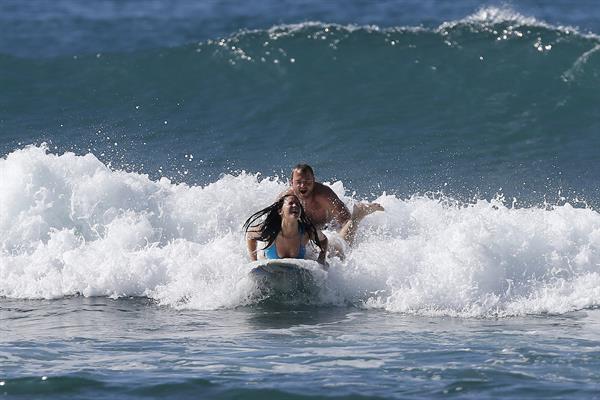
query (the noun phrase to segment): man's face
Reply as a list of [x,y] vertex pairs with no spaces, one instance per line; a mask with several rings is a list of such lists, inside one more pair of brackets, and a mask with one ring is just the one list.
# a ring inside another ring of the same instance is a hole
[[302,172],[298,170],[294,170],[292,176],[292,186],[293,190],[300,199],[304,199],[309,198],[313,190],[314,184],[314,176],[309,172]]

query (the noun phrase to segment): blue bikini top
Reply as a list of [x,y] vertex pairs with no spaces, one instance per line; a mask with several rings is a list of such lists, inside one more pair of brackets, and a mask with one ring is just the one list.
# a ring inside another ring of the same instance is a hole
[[[270,259],[280,259],[279,255],[278,257],[275,240],[268,248],[264,249],[265,258]],[[299,223],[299,231],[301,238],[301,242],[299,248],[298,255],[294,258],[299,259],[304,259],[305,255],[305,247],[302,243],[302,239],[304,235],[304,230],[303,226]]]

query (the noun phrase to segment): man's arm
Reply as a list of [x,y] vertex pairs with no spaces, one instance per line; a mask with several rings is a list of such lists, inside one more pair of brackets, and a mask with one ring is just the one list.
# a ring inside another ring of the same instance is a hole
[[351,218],[351,214],[346,206],[339,198],[332,189],[326,186],[323,186],[324,196],[327,200],[327,204],[328,214],[332,216],[341,226],[345,225]]
[[329,210],[332,216],[340,225],[339,234],[350,244],[352,244],[358,228],[358,221],[354,219],[352,215],[346,206],[339,198],[332,189],[328,187],[323,188],[327,190],[327,194],[329,205]]

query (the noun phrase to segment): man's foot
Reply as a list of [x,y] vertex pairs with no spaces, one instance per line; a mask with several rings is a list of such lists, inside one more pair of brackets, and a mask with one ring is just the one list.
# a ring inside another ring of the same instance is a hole
[[384,207],[377,203],[356,203],[353,208],[352,219],[355,221],[360,221],[366,216],[374,212],[379,211],[384,211]]

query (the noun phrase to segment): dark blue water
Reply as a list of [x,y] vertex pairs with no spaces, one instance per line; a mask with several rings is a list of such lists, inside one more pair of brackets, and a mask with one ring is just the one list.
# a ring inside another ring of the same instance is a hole
[[[14,397],[115,398],[174,397],[242,398],[336,397],[349,398],[424,398],[453,396],[471,398],[592,398],[598,394],[596,309],[600,304],[600,190],[598,185],[600,132],[600,12],[593,1],[280,1],[95,1],[60,0],[55,2],[4,0],[0,6],[0,392]],[[350,207],[357,201],[377,199],[386,209],[363,220],[355,247],[345,260],[333,259],[314,297],[284,301],[262,298],[247,277],[248,261],[240,228],[244,220],[286,188],[290,167],[307,161]]]

